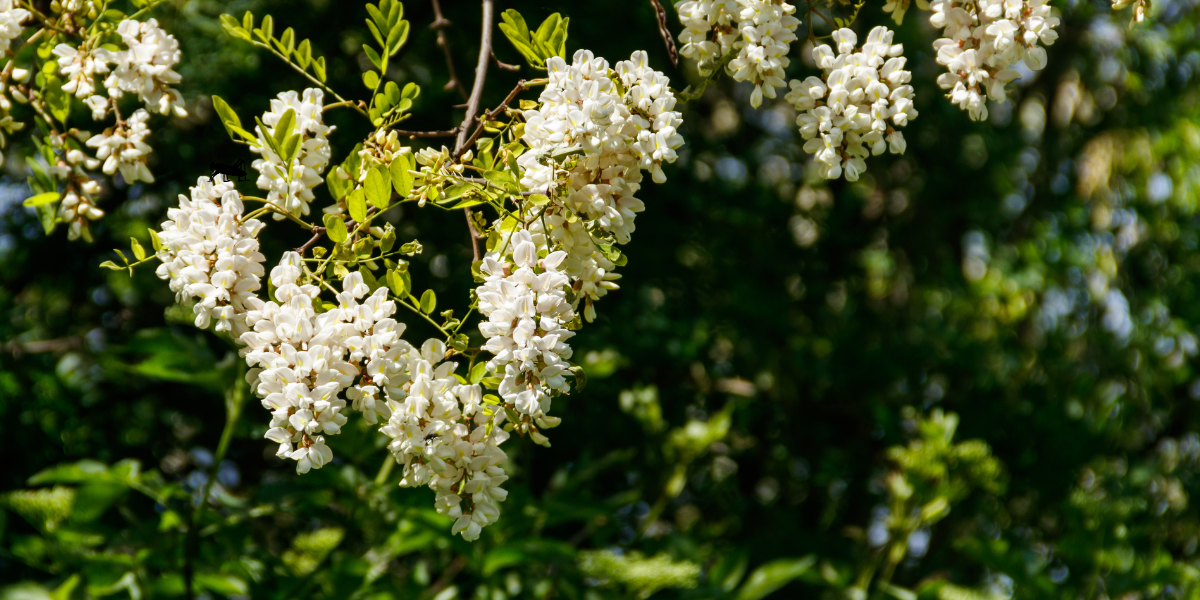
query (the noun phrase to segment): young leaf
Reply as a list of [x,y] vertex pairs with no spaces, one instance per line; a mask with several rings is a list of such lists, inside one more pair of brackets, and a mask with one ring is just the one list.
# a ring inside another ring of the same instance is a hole
[[386,208],[390,201],[391,192],[390,177],[388,171],[382,166],[376,166],[368,173],[365,184],[367,198],[372,205],[380,209]]
[[151,239],[152,245],[154,249],[156,254],[160,253],[162,250],[162,243],[157,231],[147,228]]
[[366,20],[367,25],[373,36],[381,48],[387,49],[387,47],[384,40],[377,26],[374,22],[370,20]]
[[366,202],[364,196],[364,190],[361,188],[357,188],[347,196],[347,205],[350,216],[358,223],[362,223],[366,220],[367,212]]
[[255,32],[259,37],[263,43],[268,44],[273,38],[273,16],[269,15],[264,16],[259,30]]
[[245,30],[249,31],[254,29],[254,24],[252,12],[248,11],[244,13],[242,21],[242,26]]
[[313,71],[319,81],[324,82],[326,81],[325,61],[323,56],[321,57],[317,57],[313,63]]
[[477,362],[471,369],[469,373],[469,382],[472,384],[478,384],[486,376],[487,370],[486,362]]
[[[275,127],[273,134],[276,147],[282,149],[286,141],[292,136],[296,121],[294,109],[289,108],[280,118]],[[279,153],[282,158],[287,153]]]
[[295,57],[298,64],[299,64],[303,70],[308,68],[312,60],[311,47],[309,40],[306,39],[301,41],[296,50]]
[[301,146],[302,136],[298,134],[295,134],[288,138],[283,144],[281,148],[283,151],[283,160],[290,164],[298,155]]
[[411,276],[406,272],[401,272],[396,270],[388,271],[386,278],[386,286],[397,296],[403,298],[407,296],[411,286]]
[[420,307],[423,312],[430,315],[436,308],[437,301],[436,294],[432,289],[427,289],[422,295],[420,301]]
[[134,255],[139,261],[145,259],[146,253],[144,249],[141,245],[136,238],[131,238],[131,249]]
[[286,57],[290,57],[294,51],[295,35],[293,29],[289,27],[282,34],[276,45],[280,51]]
[[383,62],[379,54],[374,49],[363,43],[363,48],[369,59],[374,66],[381,71],[383,71]]
[[514,46],[525,58],[530,65],[539,69],[545,69],[544,61],[536,50],[525,20],[516,10],[508,9],[501,16],[502,21],[499,25],[500,29]]
[[408,21],[399,21],[396,25],[391,28],[386,41],[386,47],[388,55],[394,55],[403,46],[407,39],[409,31],[409,25]]
[[397,194],[404,198],[408,196],[412,188],[412,177],[408,170],[409,166],[408,159],[411,155],[407,154],[403,154],[393,159],[390,168],[391,182]]
[[327,236],[334,242],[339,244],[345,241],[348,237],[346,227],[344,221],[335,215],[327,214],[323,219],[326,229]]
[[374,71],[368,71],[363,73],[362,78],[363,82],[367,89],[374,90],[378,86],[380,79],[379,74]]
[[100,267],[109,269],[117,271],[123,270],[125,268],[118,265],[110,260],[108,260],[101,263]]
[[39,194],[26,199],[23,203],[24,206],[37,206],[57,202],[61,196],[58,192],[47,192],[45,193]]

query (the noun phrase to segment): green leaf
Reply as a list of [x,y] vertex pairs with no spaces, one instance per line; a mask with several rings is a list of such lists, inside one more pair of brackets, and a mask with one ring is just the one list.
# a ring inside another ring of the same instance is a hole
[[390,201],[391,193],[390,176],[388,170],[380,164],[371,170],[367,175],[365,186],[367,197],[372,205],[382,210],[387,207]]
[[395,26],[391,28],[386,41],[386,48],[389,56],[396,54],[406,41],[409,33],[409,22],[401,20]]
[[118,265],[110,260],[108,260],[101,263],[99,267],[119,271],[124,270],[124,267]]
[[[295,111],[290,107],[279,119],[272,134],[277,148],[282,150],[286,141],[293,135],[296,121]],[[280,157],[284,157],[287,152],[279,152]]]
[[352,219],[359,223],[365,222],[367,213],[367,208],[364,196],[364,192],[363,188],[357,188],[347,196],[347,205],[349,213]]
[[380,238],[379,245],[381,253],[387,253],[394,247],[396,240],[396,234],[394,229],[389,225],[385,231],[384,235]]
[[147,228],[152,242],[152,247],[154,248],[156,255],[162,251],[162,243],[157,231]]
[[140,243],[135,238],[131,238],[131,249],[135,257],[140,261],[146,259],[146,253],[144,249]]
[[545,71],[545,62],[535,47],[524,18],[516,10],[508,9],[501,16],[502,21],[499,25],[500,29],[531,66]]
[[386,50],[387,46],[383,37],[377,25],[372,20],[367,20],[365,21],[375,40],[376,40],[380,47]]
[[286,28],[277,42],[276,45],[282,54],[286,57],[290,57],[294,50],[295,38],[295,34],[292,28]]
[[[240,130],[242,126],[240,119],[235,111],[231,108],[229,104],[219,96],[213,95],[212,100],[213,107],[217,113],[230,137],[236,140],[235,135],[235,130]],[[255,137],[246,132],[246,135],[255,140]]]
[[767,596],[808,571],[816,562],[816,556],[809,555],[801,558],[794,558],[778,559],[767,563],[754,570],[739,590],[736,596],[736,600],[758,600]]
[[380,79],[379,74],[374,71],[368,71],[362,74],[362,78],[363,82],[367,89],[374,90],[378,86]]
[[309,40],[305,39],[299,43],[295,53],[295,57],[298,64],[299,64],[303,70],[308,68],[312,60],[311,46]]
[[244,13],[242,21],[242,27],[247,30],[252,30],[254,27],[253,14],[249,11]]
[[61,82],[56,78],[49,81],[44,93],[45,103],[50,112],[53,117],[61,122],[65,123],[69,116],[72,96],[61,89]]
[[[366,8],[375,24],[382,28],[388,28],[388,18],[374,5],[367,3]],[[367,21],[368,25],[372,24],[372,21]]]
[[244,596],[248,594],[248,584],[243,580],[231,575],[212,573],[198,573],[195,577],[195,581],[197,586],[218,594],[225,596],[232,596],[237,595]]
[[379,54],[374,49],[363,43],[363,49],[374,66],[381,71],[383,71],[383,62]]
[[261,23],[260,29],[255,31],[255,32],[263,43],[268,44],[273,37],[273,16],[269,15],[264,16]]
[[487,366],[485,362],[479,362],[472,367],[469,374],[469,382],[472,384],[477,384],[487,375]]
[[286,140],[281,148],[284,152],[282,157],[285,162],[290,164],[298,155],[301,147],[302,137],[300,134],[294,134]]
[[401,98],[413,100],[420,95],[421,88],[414,82],[410,82],[406,84],[401,93]]
[[420,299],[420,307],[422,311],[427,314],[431,314],[436,308],[437,302],[436,293],[431,289],[427,289],[422,295]]
[[256,116],[255,120],[258,127],[269,148],[279,156],[282,156],[282,152],[276,141],[272,135],[268,134],[268,127],[262,122],[260,118]]
[[402,198],[406,198],[412,190],[412,176],[409,170],[411,166],[409,162],[411,159],[411,154],[403,154],[394,158],[390,166],[390,176],[392,185],[398,195]]
[[39,194],[26,199],[23,203],[24,206],[37,206],[56,202],[60,199],[61,194],[57,192],[48,192]]
[[313,70],[318,80],[323,83],[326,81],[325,58],[322,56],[316,58],[313,64]]
[[323,221],[326,228],[326,235],[333,241],[339,244],[345,241],[348,236],[346,226],[343,220],[335,215],[328,214],[324,216]]
[[401,272],[396,270],[388,271],[386,278],[386,286],[397,296],[403,298],[407,296],[411,287],[411,276],[406,272]]

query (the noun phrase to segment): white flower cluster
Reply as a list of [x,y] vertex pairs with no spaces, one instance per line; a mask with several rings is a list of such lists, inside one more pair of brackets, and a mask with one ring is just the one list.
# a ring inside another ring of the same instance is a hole
[[462,385],[452,374],[458,363],[445,361],[446,347],[440,340],[430,339],[418,351],[409,347],[406,352],[393,357],[386,386],[391,414],[387,424],[379,430],[393,439],[388,447],[405,471],[400,485],[407,487],[428,486],[436,492],[435,506],[439,512],[456,519],[451,531],[467,540],[477,539],[482,528],[494,522],[500,514],[498,504],[507,497],[507,491],[500,487],[508,478],[500,464],[508,458],[498,446],[510,437],[502,428],[506,413],[494,405],[484,404],[480,385]]
[[51,138],[52,142],[58,142],[56,148],[63,151],[56,165],[48,169],[53,176],[66,182],[57,214],[58,218],[69,224],[68,239],[73,240],[83,237],[88,240],[91,236],[87,231],[89,221],[98,220],[106,213],[96,205],[95,198],[101,190],[99,182],[90,178],[86,170],[96,168],[101,163],[98,159],[90,157],[78,149],[64,149],[61,138]]
[[194,307],[196,327],[206,328],[215,317],[218,331],[228,331],[235,336],[246,331],[245,315],[257,299],[253,294],[259,289],[265,258],[260,252],[256,236],[264,225],[256,219],[242,220],[243,206],[240,195],[231,182],[200,177],[190,196],[179,195],[179,207],[168,210],[168,220],[162,223],[159,235],[163,250],[160,259],[164,262],[155,271],[161,279],[169,280],[178,302],[182,303],[194,297],[197,301]]
[[[58,57],[59,73],[67,78],[62,90],[83,99],[92,111],[93,119],[100,120],[106,115],[110,104],[127,93],[134,94],[144,103],[146,108],[165,115],[172,114],[182,117],[187,115],[181,94],[171,86],[180,83],[181,77],[173,68],[182,59],[178,41],[159,27],[155,19],[142,22],[126,19],[118,25],[117,32],[121,37],[126,49],[114,51],[99,47],[81,49],[64,43],[58,44],[52,52]],[[95,76],[108,73],[103,83],[109,97],[96,94]]]
[[[511,233],[508,243],[512,252],[489,252],[480,268],[486,282],[476,290],[480,313],[488,318],[478,326],[487,341],[484,348],[495,356],[488,362],[488,370],[503,377],[499,390],[500,396],[520,414],[526,416],[541,428],[552,428],[558,424],[557,418],[547,416],[551,404],[550,391],[569,392],[565,377],[570,366],[566,361],[572,356],[572,349],[564,342],[575,335],[565,327],[576,318],[567,293],[571,279],[559,269],[569,254],[560,249],[540,257],[546,249],[544,235],[538,235],[538,241],[528,230],[519,230]],[[536,443],[548,445],[546,438],[533,429],[531,434]]]
[[938,77],[939,86],[949,91],[947,95],[955,105],[968,112],[972,120],[984,120],[987,116],[986,99],[1004,103],[1007,96],[1006,85],[1020,74],[1013,66],[1022,60],[1030,70],[1041,70],[1047,64],[1047,52],[1041,45],[1051,46],[1057,38],[1058,18],[1052,16],[1048,0],[933,0],[931,22],[935,27],[944,29],[944,37],[933,43],[938,63],[947,67],[948,71]]
[[861,49],[856,48],[857,36],[852,30],[843,28],[832,33],[837,46],[837,55],[828,44],[813,49],[814,60],[824,73],[824,78],[810,77],[803,81],[793,80],[790,85],[792,91],[784,98],[800,112],[797,120],[806,153],[814,154],[822,176],[828,180],[844,176],[849,181],[856,181],[866,168],[865,158],[888,151],[902,155],[907,147],[903,134],[894,128],[905,125],[918,114],[914,107],[910,72],[906,71],[902,44],[892,44],[893,32],[882,26],[872,29]]
[[31,12],[19,7],[16,0],[0,0],[0,52],[7,53],[13,40],[17,39],[22,33],[22,23],[31,17]]
[[751,105],[756,108],[761,105],[763,97],[772,99],[776,97],[776,88],[785,86],[785,71],[790,63],[788,56],[791,43],[797,39],[795,32],[801,21],[794,16],[796,8],[784,0],[687,0],[676,7],[685,30],[680,33],[681,55],[698,60],[703,68],[735,49],[739,52],[729,63],[728,71],[736,81],[750,81],[756,86],[751,96]]
[[150,133],[147,123],[150,117],[149,113],[144,109],[138,109],[123,123],[119,122],[115,127],[107,129],[103,133],[92,137],[85,144],[96,149],[96,158],[103,161],[102,171],[111,176],[119,170],[126,183],[132,184],[140,180],[152,184],[155,180],[148,168],[146,162],[152,149],[144,140]]
[[[323,182],[321,174],[328,166],[332,157],[332,151],[326,136],[337,128],[324,124],[322,119],[323,101],[323,90],[310,88],[305,90],[302,97],[294,91],[281,93],[271,101],[271,110],[263,115],[262,121],[268,130],[264,132],[257,126],[258,145],[250,149],[263,157],[254,161],[252,165],[259,173],[257,184],[259,188],[268,191],[267,199],[294,216],[309,215],[310,204],[315,198],[312,189]],[[283,161],[270,147],[264,136],[273,136],[280,119],[290,108],[295,114],[295,132],[303,136],[299,152],[289,165],[284,165]],[[275,214],[275,220],[284,219],[283,215]]]
[[593,302],[617,287],[612,245],[629,242],[637,215],[645,205],[633,195],[640,189],[643,169],[651,172],[655,181],[666,181],[661,164],[673,162],[683,141],[677,130],[682,121],[666,77],[649,67],[646,53],[638,51],[611,70],[607,62],[581,49],[568,66],[560,57],[547,60],[549,79],[537,109],[524,111],[525,126],[522,140],[531,148],[516,161],[522,170],[521,187],[549,197],[547,203],[523,202],[518,218],[498,221],[496,229],[502,239],[484,258],[480,269],[484,282],[476,291],[480,313],[488,319],[479,325],[487,341],[484,347],[495,356],[487,363],[489,371],[502,379],[498,389],[504,405],[522,420],[513,425],[541,445],[550,445],[540,430],[558,426],[559,418],[549,416],[552,395],[568,391],[571,328],[580,322],[576,312],[583,303],[583,315],[589,322],[595,318]]

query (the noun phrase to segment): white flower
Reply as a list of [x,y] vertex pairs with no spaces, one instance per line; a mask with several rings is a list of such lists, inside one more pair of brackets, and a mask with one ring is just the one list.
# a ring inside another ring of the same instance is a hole
[[857,36],[847,28],[833,32],[832,38],[838,46],[836,55],[830,46],[822,45],[813,50],[814,61],[824,70],[824,79],[810,77],[803,81],[793,80],[785,99],[800,112],[796,122],[805,141],[804,150],[814,156],[819,171],[827,180],[844,176],[849,181],[856,181],[866,169],[865,157],[887,151],[901,154],[907,149],[903,134],[896,130],[918,115],[912,100],[911,74],[905,68],[902,45],[892,44],[893,32],[882,26],[871,30],[861,49],[856,48]]
[[106,57],[113,65],[112,72],[104,83],[110,98],[117,99],[125,93],[136,94],[146,107],[161,114],[174,114],[181,117],[186,115],[181,94],[170,86],[178,84],[182,78],[173,68],[182,59],[178,41],[159,27],[155,18],[144,22],[125,20],[118,25],[117,31],[127,49],[110,53]]
[[16,0],[0,0],[0,52],[7,52],[10,48],[12,41],[20,37],[23,30],[22,23],[31,17],[30,12],[17,6]]
[[967,111],[972,120],[987,119],[986,99],[1004,103],[1007,98],[1007,83],[1016,78],[1018,72],[1012,67],[1022,61],[1031,70],[1042,70],[1048,61],[1045,46],[1052,45],[1057,38],[1058,18],[1051,16],[1051,10],[1046,0],[981,0],[977,2],[962,0],[931,0],[931,24],[944,30],[943,37],[932,43],[938,63],[947,67],[947,72],[938,77],[938,85],[948,91],[947,96],[954,104]]
[[[326,135],[334,131],[336,127],[324,125],[322,119],[323,93],[320,89],[305,89],[302,97],[294,91],[280,93],[277,98],[271,101],[271,110],[263,115],[262,122],[268,128],[265,132],[256,127],[259,143],[250,149],[262,156],[251,164],[260,173],[256,183],[260,189],[268,190],[267,199],[294,216],[301,216],[310,214],[310,204],[315,198],[312,189],[323,182],[321,174],[328,166],[332,156]],[[295,132],[303,136],[299,152],[289,165],[284,165],[282,160],[268,145],[265,136],[272,136],[280,119],[290,108],[295,114]],[[275,218],[281,220],[283,216],[276,213]]]
[[123,123],[118,123],[115,127],[89,139],[86,144],[97,149],[97,158],[104,161],[102,169],[106,174],[112,175],[119,170],[126,183],[132,184],[140,180],[151,184],[155,181],[146,164],[146,160],[152,149],[144,140],[151,133],[146,124],[150,115],[143,109],[138,109]]
[[156,271],[159,277],[170,282],[170,286],[181,303],[191,298],[195,299],[196,327],[206,328],[215,317],[218,331],[227,331],[236,337],[248,329],[243,316],[251,307],[254,292],[259,289],[265,258],[260,252],[256,237],[263,224],[255,219],[242,220],[243,206],[240,195],[231,182],[200,177],[190,196],[179,195],[179,207],[168,211],[169,220],[162,223],[159,237],[164,250],[159,257],[163,262]]

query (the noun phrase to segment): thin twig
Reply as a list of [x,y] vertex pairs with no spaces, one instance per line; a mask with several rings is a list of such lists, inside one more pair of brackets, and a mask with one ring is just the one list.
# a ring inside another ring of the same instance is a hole
[[[464,119],[459,127],[454,158],[456,162],[462,155],[468,146],[467,131],[475,119],[478,112],[486,78],[489,58],[492,54],[493,0],[482,0],[482,20],[481,45],[471,94],[468,100]],[[468,224],[474,261],[480,260],[479,235],[474,226],[469,207],[464,207],[464,213]]]
[[493,51],[491,56],[493,60],[496,64],[498,68],[508,71],[518,71],[520,68],[520,66],[506,63],[500,61]]
[[456,88],[461,96],[466,100],[467,94],[458,77],[454,66],[453,59],[444,30],[452,24],[449,20],[445,19],[441,11],[439,0],[431,0],[435,16],[435,20],[429,27],[437,31],[437,44],[442,49],[450,79],[444,87],[445,91]]
[[[501,104],[494,109],[489,111],[485,111],[484,117],[466,141],[456,151],[453,156],[456,162],[474,143],[482,133],[487,122],[493,119],[508,108],[509,102],[510,104],[517,94],[533,85],[536,81],[529,81],[521,79]],[[459,131],[461,135],[465,131]]]
[[458,134],[459,126],[448,130],[434,131],[417,131],[395,130],[398,135],[407,136],[411,139],[420,138],[449,137],[454,137]]
[[673,36],[667,24],[667,18],[665,10],[659,0],[650,0],[655,10],[660,34],[662,37],[670,58],[671,62],[674,67],[678,67],[678,55]]
[[38,353],[57,352],[77,348],[81,346],[82,338],[76,337],[33,341],[24,343],[14,341],[1,345],[0,347],[16,356],[26,353],[34,354]]
[[313,235],[306,243],[299,247],[294,249],[295,252],[302,256],[318,241],[325,232],[325,227],[315,226],[317,227],[313,227]]

